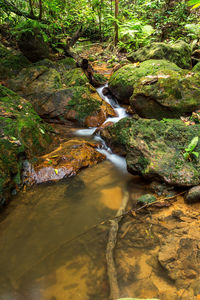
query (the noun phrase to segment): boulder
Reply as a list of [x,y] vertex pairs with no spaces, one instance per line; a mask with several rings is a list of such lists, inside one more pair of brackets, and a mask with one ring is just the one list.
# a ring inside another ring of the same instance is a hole
[[0,80],[3,80],[11,77],[17,75],[20,70],[25,67],[29,65],[30,63],[27,58],[20,53],[16,51],[12,50],[9,49],[0,44]]
[[103,102],[96,92],[93,92],[88,80],[83,71],[79,68],[73,68],[64,72],[65,62],[61,62],[57,65],[59,66],[47,67],[48,61],[45,61],[45,65],[38,64],[22,70],[18,75],[18,76],[7,81],[7,86],[11,89],[15,91],[20,95],[29,100],[38,114],[42,117],[51,121],[55,120],[61,122],[65,122],[65,120],[76,121],[83,125],[90,127],[95,127],[100,125],[105,121],[108,116],[115,116],[115,112],[109,104]]
[[200,202],[200,185],[193,187],[188,191],[188,192],[185,198],[188,203],[191,203]]
[[134,90],[132,95],[130,99],[130,103],[132,108],[140,117],[147,118],[152,118],[160,120],[163,118],[176,118],[191,113],[196,110],[200,109],[200,74],[190,72],[188,73],[184,71],[180,72],[169,70],[162,70],[162,69],[153,75],[144,76],[137,81],[134,86]]
[[50,54],[48,44],[45,42],[43,37],[39,29],[35,28],[36,29],[27,30],[22,33],[19,38],[18,43],[19,48],[25,57],[26,57],[32,62],[36,62],[45,58],[48,58]]
[[22,160],[26,157],[30,158],[34,155],[38,155],[42,153],[51,142],[50,127],[45,124],[36,113],[30,103],[13,92],[2,86],[0,86],[0,203],[4,202],[9,198],[11,191],[21,184],[21,180]]
[[70,177],[76,175],[80,169],[91,166],[95,165],[100,162],[106,159],[106,156],[100,153],[96,149],[98,144],[80,140],[70,140],[64,143],[63,143],[56,149],[52,152],[45,155],[39,158],[38,162],[33,165],[29,165],[27,169],[25,174],[24,174],[27,178],[26,182],[30,184],[36,184],[51,181],[57,181],[67,177]]
[[130,53],[128,57],[126,58],[132,62],[142,62],[151,59],[165,59],[176,64],[177,65],[181,68],[185,69],[189,69],[191,66],[191,59],[192,51],[190,45],[183,41],[178,41],[173,44],[169,44],[161,42],[156,42],[149,45],[145,46],[134,52]]
[[[126,158],[128,171],[135,175],[141,175],[150,180],[158,180],[174,186],[192,186],[200,184],[200,159],[192,155],[186,159],[183,155],[191,142],[196,135],[200,140],[200,125],[198,124],[189,126],[180,120],[166,119],[161,121],[150,119],[141,119],[137,120],[126,118],[111,126],[106,128],[101,132],[101,136],[106,139],[107,143],[113,148],[118,150],[121,146],[122,151],[126,150]],[[197,143],[194,151],[200,153],[200,142]]]
[[157,74],[158,71],[163,71],[165,70],[176,71],[178,72],[182,70],[176,65],[166,60],[150,60],[143,62],[140,64],[129,64],[124,66],[114,73],[109,80],[109,88],[113,95],[122,103],[129,103],[129,100],[133,93],[134,89],[134,85],[137,84],[138,80],[143,77],[146,76],[151,76]]

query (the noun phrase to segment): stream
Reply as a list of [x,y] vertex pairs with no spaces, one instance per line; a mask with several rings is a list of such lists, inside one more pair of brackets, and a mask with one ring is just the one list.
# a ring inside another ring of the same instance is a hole
[[[104,147],[97,150],[107,155],[107,160],[93,167],[81,171],[77,176],[58,182],[38,185],[33,187],[28,191],[19,193],[1,214],[0,221],[0,300],[66,300],[109,299],[109,290],[106,273],[105,249],[107,241],[108,225],[92,227],[105,219],[113,217],[120,206],[124,191],[130,190],[135,193],[136,198],[144,193],[145,185],[139,177],[134,177],[127,172],[125,159],[112,153],[98,134],[94,139],[100,141]],[[98,89],[99,95],[113,106],[119,117],[105,120],[115,122],[126,116],[125,110],[112,100],[102,95],[103,87]],[[96,128],[82,129],[75,131],[75,135],[85,139],[90,139]]]
[[[37,185],[26,191],[21,191],[11,202],[0,215],[0,300],[109,300],[109,287],[107,275],[105,254],[109,228],[109,223],[102,223],[102,221],[114,217],[120,206],[124,193],[129,193],[130,204],[134,203],[138,197],[149,192],[148,184],[138,176],[130,175],[126,170],[126,163],[124,158],[114,154],[106,145],[99,135],[92,136],[97,128],[73,130],[77,138],[99,141],[103,145],[97,150],[106,155],[107,160],[93,167],[82,170],[77,176],[65,179],[58,182]],[[152,286],[147,286],[144,296],[142,292],[141,287],[137,286],[138,291],[136,295],[136,286],[131,286],[135,277],[133,270],[127,270],[127,275],[119,266],[118,270],[120,290],[124,296],[141,296],[153,297],[157,295]],[[125,242],[121,249],[125,255],[123,259],[124,268],[131,264],[131,260],[141,257],[141,267],[137,266],[136,273],[140,270],[151,273],[151,269],[144,263],[143,257],[151,259],[144,250],[130,248],[126,255],[127,246]],[[105,121],[115,122],[127,116],[125,109],[121,107],[112,99],[102,94],[103,87],[96,90],[103,99],[112,105],[119,117],[109,118]],[[157,281],[168,290],[172,289],[171,285],[163,279],[155,277]],[[138,228],[142,225],[137,224]],[[143,283],[140,278],[139,282]]]

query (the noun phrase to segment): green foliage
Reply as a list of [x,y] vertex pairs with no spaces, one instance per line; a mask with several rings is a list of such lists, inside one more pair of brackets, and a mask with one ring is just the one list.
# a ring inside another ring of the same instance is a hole
[[199,140],[198,136],[194,137],[190,143],[187,148],[184,149],[185,151],[183,155],[186,160],[191,160],[192,158],[192,156],[197,158],[199,157],[199,153],[194,151],[194,149],[195,149],[197,145]]
[[138,48],[147,44],[151,41],[149,37],[153,34],[154,30],[152,26],[145,23],[137,19],[133,19],[128,22],[122,23],[124,24],[119,24],[119,36],[120,40],[118,46],[119,44],[119,48],[125,48],[127,51],[135,49],[137,50]]

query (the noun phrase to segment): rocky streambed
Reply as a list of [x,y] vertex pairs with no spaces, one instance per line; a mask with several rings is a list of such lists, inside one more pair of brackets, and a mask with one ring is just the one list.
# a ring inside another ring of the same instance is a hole
[[[105,255],[109,224],[104,219],[113,217],[124,196],[128,194],[129,203],[127,209],[129,213],[124,215],[120,225],[115,253],[117,279],[121,297],[155,298],[164,299],[198,299],[200,294],[199,285],[199,246],[200,240],[199,229],[199,185],[200,171],[199,167],[200,77],[197,64],[191,71],[191,54],[187,44],[181,42],[170,48],[162,43],[154,43],[152,50],[147,47],[129,58],[133,63],[123,66],[113,73],[106,87],[95,90],[84,71],[76,66],[76,62],[71,57],[56,61],[45,60],[32,64],[25,59],[21,65],[17,59],[18,55],[1,46],[1,51],[5,61],[7,54],[17,64],[13,66],[13,73],[6,72],[7,63],[2,64],[0,96],[1,109],[0,120],[1,127],[0,152],[0,197],[2,205],[25,184],[34,185],[32,189],[20,193],[2,213],[0,227],[2,233],[0,291],[1,298],[28,299],[77,299],[78,294],[83,300],[96,299],[109,299],[109,286],[107,278]],[[96,82],[105,83],[107,79],[102,75],[96,74]],[[155,57],[161,48],[163,57]],[[24,263],[21,267],[17,261],[22,261],[24,256]],[[9,268],[5,262],[11,258]]]

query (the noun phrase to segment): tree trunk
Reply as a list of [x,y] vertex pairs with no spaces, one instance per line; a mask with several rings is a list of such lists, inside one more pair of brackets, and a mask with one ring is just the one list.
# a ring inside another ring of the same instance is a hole
[[30,11],[30,15],[33,16],[34,16],[33,7],[33,5],[32,0],[29,0]]
[[42,0],[39,0],[39,18],[40,22],[42,19],[42,15],[43,11],[42,6]]
[[119,0],[115,0],[115,20],[116,18],[115,25],[115,47],[117,45],[118,41],[118,23],[117,23],[119,8]]

